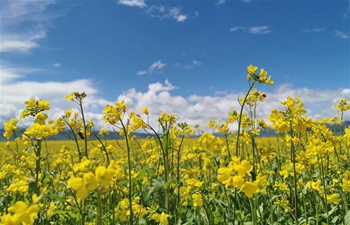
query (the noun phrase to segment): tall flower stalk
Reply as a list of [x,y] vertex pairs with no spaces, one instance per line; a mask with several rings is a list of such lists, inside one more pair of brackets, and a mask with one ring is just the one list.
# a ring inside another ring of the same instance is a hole
[[271,76],[267,77],[267,71],[265,71],[262,67],[259,74],[255,73],[258,68],[258,67],[251,65],[247,67],[248,75],[247,74],[247,79],[249,83],[249,87],[247,92],[243,99],[240,100],[241,107],[238,120],[238,127],[236,145],[236,156],[237,156],[241,155],[239,146],[240,140],[242,120],[243,111],[248,99],[251,92],[253,88],[257,86],[259,84],[273,85],[275,83],[271,80]]

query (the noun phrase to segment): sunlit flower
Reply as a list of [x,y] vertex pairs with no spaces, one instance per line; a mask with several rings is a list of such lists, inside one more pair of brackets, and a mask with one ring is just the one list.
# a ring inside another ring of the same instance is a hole
[[200,208],[203,204],[202,196],[200,194],[196,193],[192,195],[193,202],[193,206],[195,207],[199,206]]
[[256,185],[254,182],[245,182],[241,188],[241,189],[245,194],[248,198],[252,198],[254,193],[256,193],[258,189],[257,183]]
[[68,188],[73,188],[71,189],[77,190],[77,194],[78,198],[83,199],[84,199],[89,195],[90,191],[91,191],[95,190],[98,186],[98,182],[94,174],[90,172],[83,174],[83,178],[79,177],[71,177],[68,181]]
[[332,195],[327,195],[327,203],[330,204],[330,203],[339,204],[340,199],[338,194],[330,194]]

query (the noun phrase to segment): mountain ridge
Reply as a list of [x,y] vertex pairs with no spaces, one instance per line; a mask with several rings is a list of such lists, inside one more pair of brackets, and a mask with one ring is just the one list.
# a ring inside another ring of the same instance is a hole
[[[54,136],[47,138],[47,140],[72,140],[72,139],[68,137],[73,137],[73,133],[69,130],[65,130]],[[98,131],[93,131],[95,135],[94,135],[90,135],[89,140],[96,140],[95,134],[96,135],[102,139],[112,140],[117,139],[124,139],[117,133],[119,132],[109,132],[109,134],[104,137],[102,137],[98,135]],[[328,127],[332,127],[335,130],[336,134],[343,133],[345,128],[349,127],[350,125],[350,121],[344,121],[343,123],[342,130],[340,126],[341,125],[328,125]],[[152,134],[138,132],[136,132],[131,134],[141,139],[147,138],[147,137],[156,135]],[[261,132],[260,136],[264,137],[267,136],[273,136],[276,134],[274,130],[261,130]],[[19,131],[17,131],[14,133],[16,134],[11,137],[10,141],[14,141],[15,137],[19,137],[23,134]],[[5,129],[0,129],[0,141],[7,141],[7,139],[3,136],[4,130]],[[214,133],[215,136],[223,136],[219,133]],[[190,137],[198,137],[201,135],[195,134],[197,135],[193,135]],[[21,130],[25,130],[27,128],[21,128]]]

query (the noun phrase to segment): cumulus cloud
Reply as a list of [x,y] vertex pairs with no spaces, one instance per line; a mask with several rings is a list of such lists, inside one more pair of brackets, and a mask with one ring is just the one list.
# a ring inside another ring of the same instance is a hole
[[[51,104],[51,109],[49,113],[50,118],[55,119],[60,117],[66,109],[77,108],[77,105],[74,104],[65,100],[65,96],[70,94],[70,92],[84,92],[88,93],[88,97],[84,101],[87,111],[93,111],[97,108],[100,108],[105,105],[107,101],[103,99],[96,98],[97,90],[93,87],[93,83],[89,80],[77,80],[69,82],[47,82],[25,81],[18,81],[2,84],[1,86],[0,121],[2,126],[5,121],[14,117],[18,119],[24,108],[24,102],[31,98],[35,98],[36,100],[43,99],[49,101]],[[33,122],[30,120],[20,121],[19,125],[24,126],[28,126]]]
[[256,26],[250,27],[238,26],[230,28],[230,31],[233,32],[242,30],[243,32],[247,32],[251,34],[261,34],[261,35],[270,33],[272,31],[268,28],[270,27],[266,25],[267,26]]
[[144,1],[145,0],[119,0],[118,4],[134,7],[138,7],[143,8],[147,6]]
[[[129,111],[133,110],[142,115],[141,110],[144,106],[148,107],[150,112],[149,117],[151,125],[157,127],[157,118],[161,112],[172,113],[179,119],[179,122],[186,122],[192,126],[199,124],[203,130],[208,131],[206,124],[210,118],[216,118],[222,122],[226,120],[228,112],[234,107],[237,111],[241,108],[237,100],[239,96],[244,96],[244,93],[236,92],[223,92],[219,95],[211,96],[193,95],[186,97],[172,94],[172,90],[179,89],[166,79],[164,83],[157,82],[148,85],[148,90],[144,92],[139,91],[134,88],[122,92],[114,101],[125,101]],[[78,80],[67,82],[48,82],[20,81],[18,80],[2,86],[1,94],[0,117],[1,127],[5,121],[13,117],[19,117],[24,105],[22,103],[32,97],[39,99],[43,98],[51,103],[51,109],[49,115],[51,119],[59,118],[66,109],[70,109],[77,107],[74,103],[65,101],[65,96],[72,91],[85,92],[89,95],[84,101],[85,111],[88,118],[93,119],[97,128],[102,127],[102,110],[106,104],[114,104],[112,102],[100,97],[98,91],[90,80]],[[338,115],[334,106],[342,98],[350,98],[350,89],[321,90],[306,88],[294,88],[290,83],[270,88],[265,92],[267,96],[266,100],[258,105],[257,113],[259,118],[267,119],[272,109],[284,109],[280,102],[285,100],[289,96],[294,97],[300,97],[305,106],[304,107],[309,113],[306,115],[314,119],[319,118],[326,118]],[[344,120],[350,120],[350,114],[348,111],[344,116]],[[22,122],[22,125],[29,125],[33,122],[29,120]]]
[[335,36],[339,37],[343,39],[349,39],[349,34],[342,32],[338,30],[335,30],[334,34],[335,32]]

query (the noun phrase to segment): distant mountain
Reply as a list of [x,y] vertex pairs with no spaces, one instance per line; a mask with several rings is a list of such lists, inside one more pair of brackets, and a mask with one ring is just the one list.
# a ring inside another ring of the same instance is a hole
[[[66,130],[59,133],[58,135],[54,136],[48,138],[48,140],[70,140],[69,136],[71,137],[73,136],[71,131]],[[340,126],[341,125],[329,125],[330,128],[336,132],[336,134],[339,134],[340,132],[344,132],[344,128],[349,127],[350,125],[350,121],[344,121],[343,123],[342,130]],[[107,140],[124,139],[116,132],[110,132],[106,137]],[[273,136],[276,134],[274,130],[261,130],[260,136],[264,137],[265,136]],[[134,133],[132,134],[141,139],[148,138],[146,137],[153,136],[146,133]],[[0,141],[7,141],[7,139],[3,136],[4,130],[5,129],[0,129]],[[11,140],[14,140],[14,137],[21,137],[21,132],[17,131],[16,130],[15,135],[12,136]],[[89,139],[90,140],[95,140],[96,138],[92,134]],[[220,136],[221,136],[220,132],[213,135]],[[94,132],[98,137],[98,132],[94,130]],[[196,135],[192,137],[195,137],[199,135]]]
[[[54,136],[49,137],[47,140],[71,140],[70,136],[71,137],[73,137],[72,132],[68,130],[65,130]],[[123,139],[123,137],[119,136],[119,133],[117,132],[111,132],[105,137],[101,137],[99,136],[97,131],[94,131],[94,134],[103,139],[112,140],[119,139]],[[132,134],[136,136],[139,138],[143,139],[151,135],[144,133],[134,133]],[[12,141],[16,138],[14,137],[21,137],[22,135],[23,134],[19,131],[16,131],[15,133],[10,140],[11,141]],[[7,139],[3,136],[4,130],[5,129],[0,129],[0,141],[7,141]],[[89,138],[89,140],[96,140],[96,138],[95,136],[91,134]]]

